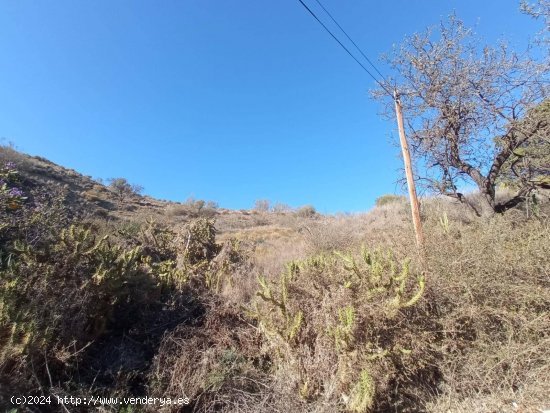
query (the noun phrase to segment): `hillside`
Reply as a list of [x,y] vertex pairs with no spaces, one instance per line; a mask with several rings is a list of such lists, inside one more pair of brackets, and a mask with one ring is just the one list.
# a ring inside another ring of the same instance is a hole
[[[0,408],[5,411],[206,412],[538,412],[550,408],[550,259],[550,204],[547,193],[538,192],[530,203],[500,214],[479,217],[466,205],[443,198],[425,198],[421,204],[426,243],[424,255],[416,251],[407,201],[399,197],[388,197],[370,212],[325,216],[310,210],[236,211],[189,202],[167,202],[136,194],[120,197],[107,185],[39,157],[32,157],[2,146],[0,153],[2,191],[0,200]],[[171,398],[182,402],[139,404],[98,402],[94,405],[58,404],[58,398],[71,397],[81,400],[102,397]],[[39,407],[10,401],[15,394],[53,399]],[[470,202],[481,202],[472,194]]]
[[[65,168],[39,156],[29,156],[8,147],[0,147],[0,162],[14,162],[17,166],[26,188],[32,193],[40,188],[47,188],[59,193],[71,214],[90,219],[98,218],[121,222],[129,220],[144,220],[151,218],[167,225],[176,225],[198,217],[210,217],[216,219],[218,231],[222,234],[235,232],[240,230],[265,226],[286,226],[296,214],[289,211],[276,214],[263,214],[254,210],[242,210],[238,211],[221,208],[203,208],[199,211],[196,206],[188,202],[174,202],[159,200],[146,196],[135,194],[126,197],[121,201],[106,183],[95,180],[89,176],[85,176],[71,169]],[[291,222],[292,226],[297,223]]]

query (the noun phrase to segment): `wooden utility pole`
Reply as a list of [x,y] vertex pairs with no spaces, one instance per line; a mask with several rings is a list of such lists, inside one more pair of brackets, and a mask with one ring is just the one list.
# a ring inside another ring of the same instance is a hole
[[424,244],[424,240],[421,223],[419,206],[413,175],[410,153],[404,129],[404,124],[401,103],[397,91],[394,91],[394,97],[396,114],[400,140],[406,174],[409,196],[417,246],[422,251]]

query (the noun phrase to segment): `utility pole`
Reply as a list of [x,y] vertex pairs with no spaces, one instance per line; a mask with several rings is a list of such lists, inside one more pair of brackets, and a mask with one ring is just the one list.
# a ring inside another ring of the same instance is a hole
[[395,108],[399,134],[405,169],[410,202],[417,247],[422,251],[424,244],[424,239],[422,229],[418,200],[414,181],[409,148],[405,134],[403,116],[401,103],[396,89],[394,93]]

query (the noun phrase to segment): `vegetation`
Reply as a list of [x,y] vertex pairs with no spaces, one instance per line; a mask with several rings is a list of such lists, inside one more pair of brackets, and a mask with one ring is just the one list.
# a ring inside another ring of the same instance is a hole
[[[424,279],[422,275],[411,277],[408,260],[400,264],[389,253],[362,248],[358,258],[351,254],[339,253],[314,255],[305,260],[290,262],[277,281],[270,283],[263,277],[259,277],[260,290],[257,294],[259,298],[250,313],[255,318],[266,341],[265,353],[273,355],[272,360],[287,377],[288,392],[297,389],[301,398],[305,400],[343,398],[346,411],[362,412],[374,405],[378,394],[385,393],[390,382],[398,380],[400,365],[410,364],[408,373],[412,375],[415,368],[410,361],[414,358],[419,366],[429,361],[430,350],[413,347],[431,332],[423,331],[425,321],[416,324],[415,317],[424,320],[426,315],[420,309],[408,310],[417,304],[424,291]],[[406,319],[408,324],[398,329],[387,328],[394,323],[399,324]]]
[[143,189],[143,187],[139,185],[134,184],[130,184],[125,178],[110,178],[109,181],[109,187],[116,195],[119,201],[122,202],[127,198],[132,196],[139,195]]
[[297,209],[296,213],[299,217],[306,218],[310,218],[315,216],[317,212],[314,206],[310,205],[306,205]]
[[278,213],[284,213],[291,212],[292,210],[292,209],[289,205],[282,203],[277,203],[273,205],[272,210],[273,212]]
[[271,206],[271,204],[269,200],[261,199],[262,200],[257,200],[255,201],[254,210],[260,212],[267,212],[270,210]]
[[[459,189],[466,182],[474,183],[492,211],[501,212],[518,204],[542,184],[536,179],[517,180],[517,192],[503,203],[496,199],[496,185],[503,173],[503,168],[523,147],[548,135],[550,128],[546,102],[549,92],[548,80],[550,63],[547,59],[536,60],[528,54],[515,53],[504,42],[497,47],[486,46],[480,48],[481,41],[454,15],[446,22],[442,23],[438,34],[433,28],[408,38],[387,62],[400,74],[396,81],[405,114],[411,123],[408,132],[414,155],[428,167],[421,175],[423,184],[433,192],[465,200]],[[386,91],[379,91],[378,96],[383,97]],[[392,101],[387,108],[393,112]]]
[[549,0],[533,0],[535,1],[521,0],[521,10],[525,13],[531,16],[536,19],[539,19],[543,21],[543,28],[540,32],[537,40],[542,46],[550,44],[550,37],[548,37],[550,30],[550,4]]
[[[241,213],[216,214],[217,221],[207,217],[177,216],[163,222],[138,215],[113,220],[116,209],[104,217],[86,215],[60,187],[35,185],[24,167],[3,161],[0,259],[0,403],[3,409],[13,409],[6,394],[188,397],[194,411],[308,411],[375,412],[397,407],[401,411],[428,411],[433,412],[503,410],[513,400],[527,411],[542,408],[549,390],[546,376],[550,361],[547,313],[550,308],[550,286],[547,279],[550,232],[548,224],[549,203],[541,193],[537,215],[515,208],[503,215],[481,220],[464,207],[438,198],[425,200],[423,210],[427,247],[422,261],[413,246],[406,202],[383,203],[368,214],[329,217],[316,214],[315,220],[294,214],[267,214],[268,223],[258,228],[252,215],[245,233],[232,230],[218,231]],[[262,228],[262,236],[250,237]],[[273,241],[265,241],[270,230]],[[166,405],[164,411],[178,411]]]
[[19,176],[18,172],[15,168],[15,164],[12,162],[7,162],[2,166],[0,168],[0,202],[3,207],[10,210],[16,210],[21,208],[23,201],[27,198],[23,196],[23,191],[19,188],[17,186],[19,182]]
[[[528,188],[532,191],[539,187],[550,189],[550,134],[536,134],[538,135],[520,145],[515,149],[503,165],[500,181],[518,190],[521,188]],[[550,100],[547,100],[537,107],[533,109],[528,117],[530,119],[550,119]],[[499,139],[498,145],[503,146]],[[528,127],[528,125],[522,125],[522,127]]]
[[263,214],[271,212],[272,213],[281,214],[294,213],[297,217],[304,218],[313,218],[317,213],[315,207],[311,205],[305,205],[301,207],[297,208],[293,208],[286,204],[282,203],[276,203],[272,205],[271,201],[267,200],[257,200],[253,210],[258,213],[263,213]]
[[218,208],[218,204],[213,201],[206,201],[190,197],[182,204],[174,204],[170,205],[167,209],[167,213],[172,216],[206,217],[211,217],[215,215]]
[[399,195],[387,194],[379,197],[375,200],[375,205],[379,207],[390,204],[402,202],[406,201],[406,197]]

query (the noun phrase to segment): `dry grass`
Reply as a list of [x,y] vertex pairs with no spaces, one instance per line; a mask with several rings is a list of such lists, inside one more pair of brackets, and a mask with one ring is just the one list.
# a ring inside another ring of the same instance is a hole
[[[189,397],[194,403],[194,411],[201,412],[226,411],[252,411],[253,406],[258,406],[265,397],[268,378],[250,362],[254,357],[257,346],[258,336],[256,330],[250,327],[235,310],[221,302],[214,299],[209,305],[205,318],[197,325],[182,325],[166,336],[160,347],[150,374],[151,394],[155,397]],[[177,408],[168,407],[159,411],[177,411]],[[158,406],[150,411],[158,411]]]
[[302,227],[302,231],[309,253],[312,254],[320,252],[330,252],[336,250],[348,250],[359,243],[361,235],[361,220],[353,216],[337,216],[335,217],[326,217],[306,224]]
[[307,256],[305,243],[301,234],[292,228],[273,225],[249,228],[220,234],[219,241],[226,243],[232,240],[238,240],[244,253],[247,257],[247,262],[236,272],[232,276],[232,283],[225,285],[222,294],[231,302],[239,304],[248,304],[255,295],[258,287],[257,278],[260,274],[271,279],[277,278],[287,262]]
[[[488,221],[464,225],[452,221],[448,229],[429,227],[428,265],[432,274],[433,289],[445,306],[440,318],[444,331],[441,344],[447,353],[441,368],[445,384],[437,412],[446,399],[452,406],[478,399],[487,403],[492,402],[494,407],[508,405],[514,400],[525,411],[538,411],[549,392],[546,378],[550,373],[550,320],[548,316],[550,309],[550,265],[547,258],[550,254],[550,231],[547,221],[520,221],[504,217],[494,217]],[[480,408],[471,411],[491,411]]]

